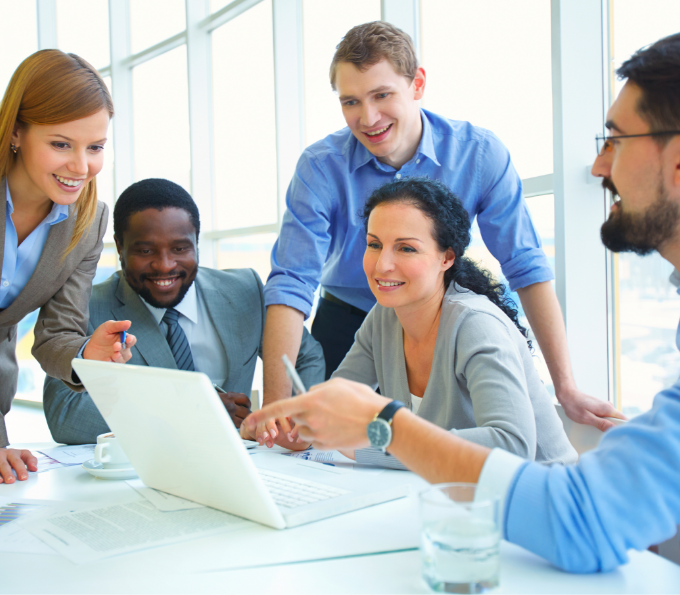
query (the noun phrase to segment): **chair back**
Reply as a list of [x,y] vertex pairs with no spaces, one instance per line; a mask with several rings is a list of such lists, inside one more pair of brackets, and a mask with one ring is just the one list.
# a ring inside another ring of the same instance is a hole
[[[556,403],[556,410],[563,424],[565,432],[570,442],[579,455],[596,447],[599,443],[604,433],[593,426],[577,423],[568,418],[562,406]],[[617,426],[626,423],[625,421],[613,418],[606,418]]]

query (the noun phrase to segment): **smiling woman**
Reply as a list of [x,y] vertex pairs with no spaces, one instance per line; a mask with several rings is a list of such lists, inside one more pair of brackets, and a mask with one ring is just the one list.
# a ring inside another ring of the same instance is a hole
[[35,460],[29,452],[7,449],[8,439],[4,420],[16,391],[18,372],[15,354],[18,324],[25,315],[40,308],[32,353],[48,374],[62,380],[75,390],[84,390],[70,366],[74,357],[121,362],[128,360],[135,338],[128,334],[127,349],[122,350],[118,333],[129,328],[129,321],[105,322],[88,339],[86,335],[88,304],[92,281],[103,245],[102,240],[107,220],[107,207],[97,200],[95,177],[103,165],[103,153],[113,106],[108,90],[96,70],[79,56],[55,50],[42,50],[26,58],[13,74],[0,107],[0,197],[4,198],[6,207],[0,209],[0,256],[2,264],[0,290],[0,483],[14,483],[13,467],[19,480],[27,479],[26,467],[35,471]]
[[[516,305],[505,295],[505,288],[464,255],[470,241],[470,219],[460,200],[442,183],[426,178],[412,178],[385,184],[370,196],[364,209],[367,243],[363,263],[365,275],[377,302],[356,334],[355,343],[332,377],[344,378],[379,388],[382,394],[398,399],[419,416],[465,439],[493,448],[498,447],[532,460],[548,462],[573,462],[577,456],[568,441],[551,400],[533,364],[525,330],[518,322]],[[358,462],[403,468],[400,464],[369,448],[355,452]]]

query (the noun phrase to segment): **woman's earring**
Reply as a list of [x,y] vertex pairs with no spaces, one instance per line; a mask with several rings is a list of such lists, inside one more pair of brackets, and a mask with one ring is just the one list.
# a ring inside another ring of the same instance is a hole
[[18,149],[14,143],[11,143],[10,146],[10,148],[13,152],[15,154],[17,153]]

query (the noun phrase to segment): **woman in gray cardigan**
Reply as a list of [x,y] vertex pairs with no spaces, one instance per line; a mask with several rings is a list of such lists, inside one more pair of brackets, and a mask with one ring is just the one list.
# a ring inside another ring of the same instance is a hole
[[[516,306],[505,294],[505,287],[463,255],[471,240],[469,216],[459,200],[442,183],[421,177],[392,182],[373,192],[364,209],[367,234],[364,270],[377,302],[356,334],[355,343],[334,375],[378,387],[383,395],[402,401],[417,415],[466,439],[491,448],[499,447],[534,461],[567,463],[576,461],[578,455],[568,441],[550,396],[536,372],[527,340],[527,331],[518,323]],[[379,451],[364,449],[352,453],[358,462],[401,468],[400,464]]]

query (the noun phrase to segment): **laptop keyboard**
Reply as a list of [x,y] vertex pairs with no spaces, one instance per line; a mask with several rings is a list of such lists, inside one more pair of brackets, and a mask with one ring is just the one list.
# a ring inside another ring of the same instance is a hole
[[259,468],[258,472],[268,490],[279,507],[292,508],[330,499],[350,493],[350,491],[334,487],[326,484],[322,484],[301,479]]

